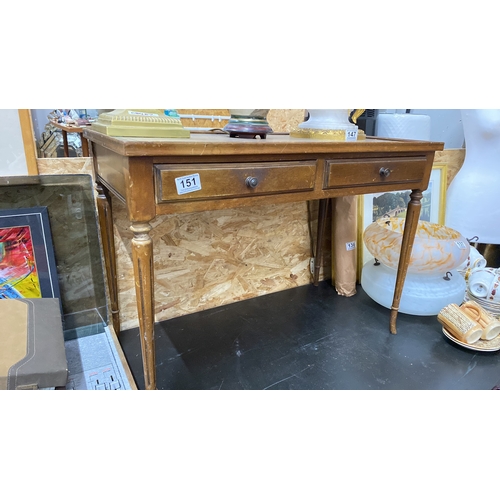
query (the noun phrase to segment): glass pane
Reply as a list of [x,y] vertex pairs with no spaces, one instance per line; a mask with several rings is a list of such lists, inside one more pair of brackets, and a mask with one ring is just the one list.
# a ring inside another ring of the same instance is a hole
[[0,209],[26,208],[44,206],[48,211],[58,276],[63,313],[63,321],[65,340],[103,332],[108,320],[107,313],[103,271],[93,184],[91,175],[65,175],[21,176],[0,177]]

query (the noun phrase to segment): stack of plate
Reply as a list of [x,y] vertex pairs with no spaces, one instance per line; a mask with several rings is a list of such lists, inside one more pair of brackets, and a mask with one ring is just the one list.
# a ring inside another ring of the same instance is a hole
[[500,302],[494,302],[487,300],[483,298],[476,297],[470,293],[470,292],[467,288],[466,293],[465,300],[473,301],[477,303],[484,309],[496,318],[500,319]]

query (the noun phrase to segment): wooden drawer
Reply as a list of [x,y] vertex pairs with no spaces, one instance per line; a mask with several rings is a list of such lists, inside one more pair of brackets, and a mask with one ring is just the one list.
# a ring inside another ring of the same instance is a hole
[[313,190],[314,186],[317,166],[315,161],[299,161],[295,162],[269,162],[214,164],[155,164],[155,175],[157,203],[240,197],[257,196],[271,194]]
[[416,156],[414,157],[399,157],[379,159],[373,158],[354,160],[330,160],[326,162],[324,182],[324,189],[364,186],[368,185],[377,186],[377,185],[406,183],[414,181],[419,182],[423,177],[427,163],[427,156]]

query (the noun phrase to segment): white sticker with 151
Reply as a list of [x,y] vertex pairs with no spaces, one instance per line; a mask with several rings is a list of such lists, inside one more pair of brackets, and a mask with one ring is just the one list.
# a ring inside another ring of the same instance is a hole
[[178,195],[186,194],[194,191],[201,190],[201,186],[200,177],[198,173],[193,174],[175,178],[176,187]]

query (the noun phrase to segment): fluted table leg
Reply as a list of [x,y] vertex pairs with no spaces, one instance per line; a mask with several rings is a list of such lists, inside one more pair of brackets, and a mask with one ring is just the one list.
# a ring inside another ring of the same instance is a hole
[[390,321],[390,331],[393,335],[397,333],[396,326],[396,320],[399,308],[402,293],[410,259],[420,214],[421,208],[422,191],[418,189],[414,189],[410,196],[410,201],[408,205],[402,242],[399,263],[397,273],[395,289],[391,310]]
[[155,349],[154,342],[154,294],[153,243],[149,234],[151,227],[149,223],[134,223],[129,227],[133,233],[132,246],[132,257],[134,269],[135,285],[138,315],[145,384],[147,391],[156,389]]

